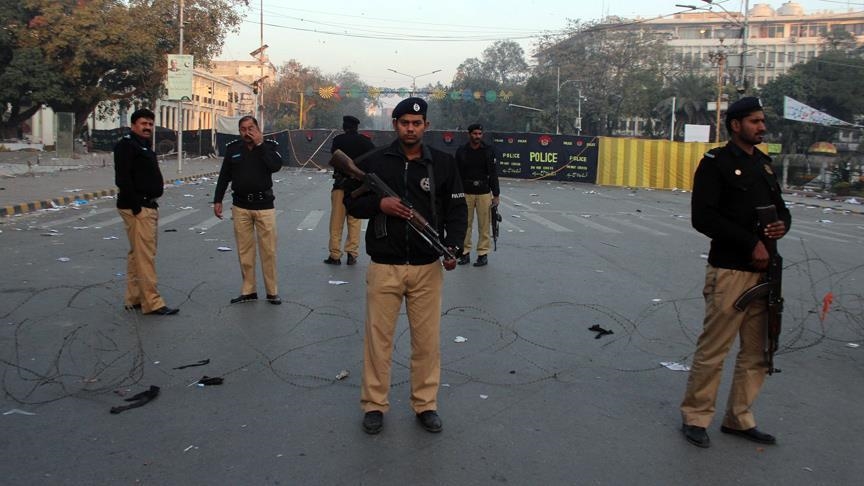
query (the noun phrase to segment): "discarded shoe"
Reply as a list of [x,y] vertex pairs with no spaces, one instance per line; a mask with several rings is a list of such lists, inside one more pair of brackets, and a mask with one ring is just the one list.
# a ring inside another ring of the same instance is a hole
[[470,254],[463,254],[458,260],[458,265],[465,265],[469,263],[470,263]]
[[357,262],[357,257],[353,255],[349,254],[348,253],[346,265],[355,265]]
[[417,418],[423,428],[427,431],[433,433],[438,433],[442,431],[442,422],[436,410],[428,410],[417,414]]
[[152,311],[146,314],[153,315],[173,315],[178,313],[179,309],[174,308],[170,308],[166,306],[160,308]]
[[335,259],[331,257],[327,256],[329,257],[323,261],[325,264],[336,265],[341,265],[341,260],[339,259]]
[[379,411],[371,411],[365,413],[362,425],[364,432],[371,435],[378,434],[383,427],[383,412]]
[[271,304],[276,305],[280,305],[282,302],[281,297],[280,299],[279,295],[275,295],[267,294],[266,296],[266,300]]
[[706,448],[710,447],[710,439],[705,428],[703,427],[682,424],[682,431],[686,439],[692,444],[701,448]]
[[755,427],[745,430],[741,430],[730,428],[725,426],[721,426],[721,432],[728,434],[739,436],[757,443],[773,445],[776,444],[776,438],[772,435],[760,431]]
[[487,265],[488,263],[487,255],[478,255],[477,261],[472,265],[475,267],[481,267]]
[[231,305],[232,304],[251,302],[258,299],[257,293],[252,293],[248,294],[242,294],[239,296],[230,300]]

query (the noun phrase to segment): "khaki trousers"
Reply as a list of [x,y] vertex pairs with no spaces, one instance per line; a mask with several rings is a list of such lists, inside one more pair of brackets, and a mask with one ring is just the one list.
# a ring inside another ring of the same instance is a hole
[[276,273],[276,255],[277,233],[275,218],[275,209],[257,210],[251,210],[232,206],[232,212],[234,231],[243,282],[241,292],[242,296],[256,292],[256,240],[260,257],[266,292],[269,295],[278,295],[278,287]]
[[361,394],[361,406],[364,412],[375,411],[386,412],[389,408],[388,394],[391,380],[391,359],[398,316],[404,296],[410,330],[411,356],[410,362],[411,406],[415,413],[437,409],[437,394],[440,382],[440,326],[441,294],[443,283],[443,269],[440,262],[420,266],[406,265],[388,265],[371,262],[367,272],[367,311],[364,340],[364,364]]
[[142,207],[141,212],[136,216],[131,209],[119,209],[118,211],[123,221],[130,245],[130,249],[127,255],[127,283],[124,300],[125,306],[140,305],[143,313],[149,313],[166,305],[159,293],[157,287],[157,278],[155,266],[155,260],[157,249],[158,213],[156,209]]
[[330,235],[328,247],[330,258],[336,259],[340,259],[342,254],[341,243],[344,228],[347,217],[348,235],[345,244],[345,252],[355,257],[359,256],[358,255],[361,227],[361,221],[347,214],[344,204],[344,190],[340,189],[335,189],[331,191],[331,208],[329,234]]
[[477,214],[478,233],[477,255],[487,255],[491,249],[491,214],[490,210],[492,202],[492,193],[485,194],[465,194],[468,211],[467,226],[467,231],[463,246],[463,253],[467,255],[472,250],[472,229],[475,210]]
[[706,313],[702,333],[699,338],[681,409],[683,423],[707,428],[714,415],[716,398],[725,359],[736,337],[740,337],[740,347],[737,357],[723,425],[735,429],[744,430],[757,426],[751,408],[761,388],[768,370],[763,354],[764,319],[768,304],[762,299],[752,301],[745,311],[737,311],[733,306],[736,299],[747,289],[758,283],[760,277],[758,273],[716,268],[708,265],[703,293],[706,304]]

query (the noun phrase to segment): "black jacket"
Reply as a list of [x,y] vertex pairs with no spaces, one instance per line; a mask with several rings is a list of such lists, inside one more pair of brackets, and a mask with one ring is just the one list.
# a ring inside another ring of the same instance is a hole
[[117,208],[122,209],[131,209],[136,215],[140,212],[142,207],[157,208],[156,199],[162,196],[164,189],[164,181],[158,163],[157,156],[149,146],[149,140],[142,139],[133,133],[129,133],[120,139],[114,148],[115,183],[118,187]]
[[[344,133],[336,136],[333,140],[330,151],[332,153],[337,150],[341,150],[353,160],[376,148],[369,138],[355,131],[347,131]],[[348,177],[335,169],[333,175],[334,180],[333,189],[342,189]]]
[[487,194],[491,191],[494,197],[499,196],[500,192],[497,170],[497,159],[494,148],[481,141],[481,146],[477,149],[471,148],[468,142],[457,149],[455,156],[465,192],[469,194]]
[[692,227],[712,239],[708,262],[716,267],[757,272],[751,265],[752,251],[759,240],[756,207],[774,204],[778,216],[785,224],[788,232],[791,224],[791,215],[782,198],[779,184],[771,165],[771,159],[757,149],[752,157],[731,141],[724,146],[713,149],[706,153],[695,172],[691,206]]
[[267,139],[260,145],[249,150],[240,138],[227,144],[225,156],[220,171],[214,196],[214,203],[222,201],[229,183],[231,183],[233,205],[241,208],[253,210],[273,209],[275,198],[272,189],[272,173],[278,172],[282,166],[282,159],[277,150],[278,143],[273,140]]
[[[467,207],[455,162],[450,154],[422,145],[422,159],[407,161],[401,149],[400,143],[397,139],[391,145],[379,148],[360,157],[356,162],[359,168],[365,172],[377,174],[383,181],[435,227],[445,245],[457,249],[463,244],[467,227]],[[380,196],[371,192],[353,198],[350,192],[360,186],[359,182],[350,179],[346,184],[345,203],[349,214],[357,218],[372,220],[366,235],[366,251],[375,263],[423,265],[438,261],[439,255],[412,230],[406,220],[390,217],[380,211]],[[427,164],[431,164],[433,174],[436,214],[433,218]]]

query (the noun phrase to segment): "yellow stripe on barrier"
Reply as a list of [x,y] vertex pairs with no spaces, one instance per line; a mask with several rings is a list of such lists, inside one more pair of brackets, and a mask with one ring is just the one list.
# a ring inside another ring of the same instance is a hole
[[650,140],[627,138],[599,137],[597,184],[604,185],[664,189],[677,189],[690,190],[692,186],[692,178],[699,161],[705,152],[719,145],[715,143],[681,142],[673,142],[666,140]]

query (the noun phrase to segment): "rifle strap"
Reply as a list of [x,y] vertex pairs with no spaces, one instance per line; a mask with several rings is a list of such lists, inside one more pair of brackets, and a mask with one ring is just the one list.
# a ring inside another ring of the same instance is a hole
[[440,227],[438,223],[437,213],[436,194],[436,186],[434,178],[434,168],[432,163],[424,160],[423,162],[426,167],[429,181],[430,191],[430,196],[432,211],[432,222],[436,231],[440,231]]

